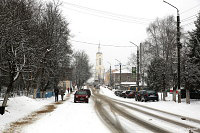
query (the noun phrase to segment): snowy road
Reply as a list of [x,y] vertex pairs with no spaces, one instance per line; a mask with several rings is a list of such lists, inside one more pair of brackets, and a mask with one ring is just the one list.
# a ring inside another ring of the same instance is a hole
[[[27,116],[18,120],[18,121],[12,123],[2,132],[7,133],[47,133],[63,132],[76,133],[82,132],[93,133],[134,133],[140,133],[161,132],[188,133],[190,130],[194,132],[200,132],[200,122],[198,114],[189,116],[185,114],[180,115],[177,113],[168,111],[170,110],[170,106],[167,107],[167,112],[161,105],[166,104],[170,104],[165,102],[137,102],[132,99],[126,99],[115,96],[112,91],[105,88],[101,88],[100,91],[93,90],[92,96],[89,101],[89,103],[73,103],[73,94],[65,96],[65,101],[60,101],[57,103],[54,102],[47,105],[40,109],[33,112]],[[190,111],[194,113],[196,111],[192,110]],[[156,104],[159,108],[154,107]]]
[[[146,132],[150,132],[150,131],[155,132],[163,132],[161,133],[168,132],[189,132],[189,129],[196,132],[200,132],[199,125],[200,127],[200,120],[187,117],[175,114],[160,110],[152,108],[138,104],[124,101],[122,101],[104,96],[103,95],[95,94],[95,96],[102,100],[96,100],[98,104],[99,105],[100,105],[99,101],[105,101],[104,105],[105,104],[108,104],[112,111],[111,112],[115,111],[115,118],[117,113],[119,117],[120,115],[126,119],[127,120],[131,121],[135,124],[137,124],[142,127],[140,128],[143,129],[148,129],[149,131],[143,131]],[[125,125],[119,124],[120,119],[115,120],[111,118],[108,124],[107,118],[103,118],[106,117],[103,115],[102,117],[107,123],[110,127],[114,127],[114,129],[117,129],[117,132],[129,132],[124,129],[127,129],[127,125]],[[147,117],[147,119],[139,117],[138,118],[137,115],[138,111],[140,113],[140,117],[142,113],[142,115]],[[162,127],[161,125],[157,126],[156,121],[159,122],[159,120],[162,124]],[[132,131],[136,132],[137,131],[133,129],[136,127],[133,127]],[[104,107],[101,102],[101,107],[103,108]],[[170,124],[170,127],[165,126]],[[173,117],[168,117],[168,115],[170,115]],[[166,128],[164,130],[163,126],[164,127]],[[106,115],[109,117],[112,117],[110,116]],[[174,125],[174,129],[172,128]],[[152,113],[150,112],[155,111]],[[179,128],[176,127],[179,126]],[[139,107],[141,108],[136,108]],[[106,109],[101,109],[104,110]]]
[[[100,104],[99,102],[103,100],[109,107],[112,111],[108,111],[107,113],[108,115],[108,112],[113,112],[111,113],[115,114],[115,118],[114,119],[110,119],[111,122],[108,123],[106,120],[112,117],[111,114],[110,114],[109,118],[106,119],[104,115],[102,117],[112,129],[116,129],[115,133],[116,132],[123,133],[131,132],[129,130],[128,132],[126,125],[124,125],[120,124],[121,119],[117,119],[116,120],[117,116],[122,116],[125,120],[133,122],[133,124],[137,124],[142,127],[140,128],[143,129],[147,129],[153,132],[158,132],[167,133],[168,131],[158,126],[151,124],[151,122],[147,122],[147,121],[140,119],[142,118],[137,117],[137,115],[129,113],[125,108],[129,107],[127,106],[122,107],[122,108],[115,104],[121,104],[119,103],[118,103],[105,97],[105,96],[97,94],[95,94],[95,95],[98,100],[99,97],[100,101],[96,100],[99,106]],[[99,111],[98,109],[99,112],[104,112],[105,114],[105,111],[101,111],[103,107],[102,105],[102,108],[99,108],[98,106]],[[135,132],[133,128],[132,131],[134,131]],[[105,110],[104,108],[103,110]]]

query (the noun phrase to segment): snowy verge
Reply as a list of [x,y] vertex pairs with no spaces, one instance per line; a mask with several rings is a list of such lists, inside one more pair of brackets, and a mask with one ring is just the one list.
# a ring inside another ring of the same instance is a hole
[[[7,128],[10,123],[17,121],[17,120],[26,116],[32,112],[33,112],[54,101],[54,97],[42,99],[33,99],[25,96],[21,96],[19,97],[9,98],[7,105],[7,107],[5,109],[5,113],[4,115],[0,115],[0,132],[1,132],[6,128]],[[2,104],[1,102],[0,104]]]

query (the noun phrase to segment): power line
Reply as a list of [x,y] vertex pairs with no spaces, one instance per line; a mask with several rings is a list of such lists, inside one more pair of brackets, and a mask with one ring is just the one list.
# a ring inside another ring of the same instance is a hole
[[[98,45],[100,44],[94,43],[92,43],[83,41],[71,40],[71,41],[85,44],[94,45]],[[134,47],[132,46],[127,46],[113,45],[109,45],[101,44],[101,46],[115,47]]]
[[198,13],[191,16],[187,17],[183,19],[182,18],[182,22],[189,20],[187,19],[195,18],[198,14]]
[[181,26],[183,27],[189,26],[195,23],[193,22],[188,23]]
[[180,22],[186,23],[185,22],[193,20],[193,22],[195,18],[196,20],[196,17],[193,17],[186,20]]
[[86,7],[70,3],[66,2],[62,2],[65,4],[70,5],[68,6],[73,6],[73,7],[87,11],[89,11],[91,15],[91,11],[92,12],[96,14],[101,14],[101,16],[103,15],[104,17],[107,16],[106,18],[108,18],[108,15],[111,19],[115,18],[116,21],[116,17],[118,19],[124,20],[125,19],[129,21],[131,21],[142,23],[140,22],[144,23],[148,21],[148,22],[153,20],[154,19],[140,18],[135,17],[119,14],[118,14],[106,11],[99,10]]
[[136,21],[131,20],[133,21],[130,20],[122,19],[109,17],[95,14],[90,13],[77,10],[71,8],[67,8],[67,9],[75,11],[81,13],[92,15],[98,17],[104,18],[108,19],[115,20],[123,22],[132,23],[141,24],[145,24],[145,25],[149,23],[142,22]]
[[200,6],[200,4],[197,5],[184,11],[179,14],[183,14],[191,10],[196,8],[196,7]]
[[67,2],[63,2],[66,4],[79,8],[87,10],[96,12],[104,14],[111,15],[119,17],[128,18],[134,19],[145,20],[153,20],[155,19],[141,18],[136,17],[125,15],[119,14],[111,12],[99,10],[91,8],[90,8],[83,6],[75,4],[74,4]]

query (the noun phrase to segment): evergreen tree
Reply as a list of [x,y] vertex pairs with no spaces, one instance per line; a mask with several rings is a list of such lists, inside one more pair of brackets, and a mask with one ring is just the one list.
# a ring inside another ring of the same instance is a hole
[[191,32],[190,33],[190,38],[188,46],[189,47],[188,60],[186,66],[186,71],[185,78],[186,76],[187,87],[192,88],[194,88],[199,89],[200,83],[200,12],[199,15],[197,17],[197,21],[195,21],[195,29]]
[[166,85],[166,79],[165,81],[166,73],[166,64],[164,59],[159,57],[157,57],[153,59],[151,63],[148,67],[147,74],[147,83],[149,88],[153,90],[160,91],[164,88],[164,85]]

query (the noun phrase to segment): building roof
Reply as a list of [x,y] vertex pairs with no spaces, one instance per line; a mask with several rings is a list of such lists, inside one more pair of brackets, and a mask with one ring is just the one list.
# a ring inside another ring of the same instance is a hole
[[136,82],[121,82],[122,85],[136,85]]
[[[131,73],[131,71],[127,69],[123,69],[122,68],[121,73]],[[112,72],[115,73],[120,73],[120,70],[116,70],[118,71]]]
[[[137,86],[137,82],[121,82],[122,85],[128,85],[133,86]],[[142,86],[142,84],[143,83],[139,82],[139,85]],[[145,86],[148,84],[144,83],[144,87]]]

